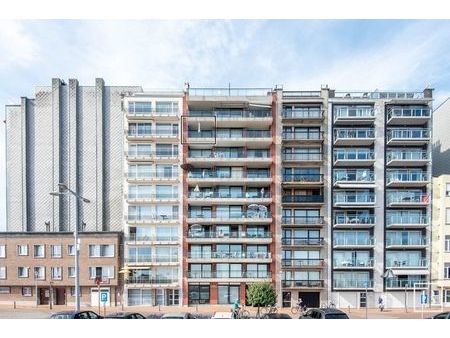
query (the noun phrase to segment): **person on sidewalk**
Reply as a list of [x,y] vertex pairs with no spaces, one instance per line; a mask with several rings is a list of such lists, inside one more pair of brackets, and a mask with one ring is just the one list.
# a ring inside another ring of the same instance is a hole
[[378,299],[378,306],[380,310],[381,313],[384,309],[384,305],[382,297],[380,296]]
[[233,304],[232,307],[233,318],[236,319],[238,319],[239,315],[239,312],[241,308],[241,306],[239,302],[239,299],[236,299]]

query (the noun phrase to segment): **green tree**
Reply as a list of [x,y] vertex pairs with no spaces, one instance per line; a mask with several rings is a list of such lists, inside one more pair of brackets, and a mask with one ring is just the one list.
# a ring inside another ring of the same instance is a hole
[[253,283],[248,286],[247,295],[247,302],[252,306],[257,308],[257,317],[261,316],[260,315],[260,307],[274,306],[277,300],[277,296],[275,291],[271,283],[267,282],[260,282],[256,283]]

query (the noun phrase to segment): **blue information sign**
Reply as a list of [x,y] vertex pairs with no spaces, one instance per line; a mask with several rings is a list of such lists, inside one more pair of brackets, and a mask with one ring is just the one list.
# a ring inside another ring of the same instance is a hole
[[428,295],[424,294],[422,294],[421,297],[421,304],[427,304],[428,302]]
[[101,302],[106,303],[108,298],[108,294],[105,290],[104,292],[101,292],[100,296]]

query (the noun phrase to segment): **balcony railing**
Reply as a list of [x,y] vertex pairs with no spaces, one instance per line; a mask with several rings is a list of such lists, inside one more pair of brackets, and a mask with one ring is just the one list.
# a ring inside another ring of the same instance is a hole
[[283,288],[321,288],[325,285],[324,284],[323,280],[282,280],[281,283]]
[[333,282],[333,286],[334,288],[345,289],[356,289],[373,288],[373,280],[360,280],[352,279],[348,278],[350,279],[344,279],[338,280],[340,279],[334,279]]
[[367,215],[369,216],[361,215],[336,215],[334,219],[334,224],[336,225],[347,224],[364,225],[368,224],[372,225],[375,224],[375,216],[373,215]]
[[389,246],[423,246],[428,244],[428,242],[427,238],[423,237],[412,236],[408,236],[405,238],[397,236],[393,238],[389,238],[389,233],[386,238],[386,245]]
[[304,153],[298,152],[300,153],[284,153],[282,154],[282,158],[283,160],[292,161],[322,161],[322,153]]
[[387,225],[395,224],[404,225],[426,225],[430,222],[428,216],[422,215],[423,216],[413,215],[387,215],[386,217],[386,221]]
[[221,119],[250,118],[267,118],[272,117],[272,110],[191,110],[187,113],[189,117],[217,117],[217,119]]
[[152,199],[157,200],[174,199],[178,199],[180,195],[173,193],[175,194],[159,194],[147,193],[149,194],[142,193],[138,194],[132,193],[126,195],[127,200],[147,200]]
[[428,108],[414,107],[416,108],[413,107],[409,108],[393,108],[389,109],[387,113],[388,119],[390,119],[394,117],[429,117],[431,116],[431,110]]
[[282,238],[282,245],[295,246],[314,246],[323,245],[324,241],[323,237],[318,238],[298,237],[290,237],[286,238]]
[[295,108],[293,109],[284,109],[283,112],[283,118],[290,119],[319,119],[323,118],[323,111],[319,108]]
[[375,180],[375,176],[373,171],[365,170],[366,169],[361,170],[357,170],[335,169],[334,172],[334,180],[337,182],[354,182],[363,183],[374,182]]
[[204,252],[206,253],[198,252],[188,252],[188,258],[195,259],[206,259],[204,260],[214,259],[269,259],[272,257],[270,252],[245,252],[239,251],[241,252]]
[[340,139],[370,139],[375,137],[375,133],[374,129],[370,128],[336,128],[338,129],[334,129],[334,138],[335,140]]
[[347,92],[341,91],[343,92],[335,92],[333,97],[338,98],[356,98],[361,99],[359,98],[372,99],[424,99],[424,92],[379,92],[381,91],[366,92],[360,91],[362,92],[353,91]]
[[387,161],[398,160],[425,160],[429,159],[429,157],[428,152],[424,151],[388,151],[387,154]]
[[374,238],[372,237],[344,237],[340,238],[334,238],[333,243],[334,246],[370,246],[374,244]]
[[320,97],[321,93],[320,91],[283,91],[282,96],[283,94],[283,98],[297,98]]
[[420,129],[413,129],[411,128],[407,129],[403,129],[397,128],[399,129],[389,129],[387,132],[387,139],[389,140],[396,139],[407,140],[422,139],[426,139],[430,138],[430,130],[426,129],[418,128]]
[[205,158],[212,159],[216,158],[221,159],[231,159],[240,158],[245,159],[243,158],[252,159],[269,159],[271,158],[270,154],[262,153],[252,153],[243,151],[226,153],[227,152],[219,152],[199,153],[189,151],[188,156],[190,158]]
[[386,287],[389,288],[407,288],[422,287],[420,288],[428,287],[428,281],[423,279],[413,279],[405,280],[399,279],[393,278],[395,279],[386,279]]
[[286,225],[306,225],[319,224],[323,224],[324,220],[323,216],[283,216],[282,219],[282,223]]
[[428,260],[426,259],[400,259],[402,258],[396,259],[387,257],[386,262],[386,267],[391,268],[423,268],[428,267]]
[[323,131],[283,131],[282,135],[283,139],[288,140],[323,140]]
[[371,259],[356,259],[344,260],[346,259],[336,260],[338,259],[333,260],[333,268],[353,268],[351,267],[358,268],[369,268],[374,266],[374,262],[373,258],[369,258]]
[[193,138],[212,138],[216,137],[218,139],[254,138],[271,138],[271,131],[261,130],[243,130],[238,134],[236,134],[232,131],[227,132],[219,131],[215,132],[207,130],[208,131],[203,131],[197,132],[199,131],[188,130],[188,137]]
[[156,277],[144,276],[140,276],[138,277],[129,277],[125,280],[126,284],[173,284],[178,283],[178,279],[169,278],[165,277]]
[[304,183],[311,182],[323,182],[323,174],[283,174],[283,182],[306,182]]
[[263,193],[259,192],[240,192],[228,193],[216,191],[200,191],[198,192],[194,191],[190,191],[188,195],[189,198],[228,198],[226,199],[235,198],[257,199],[266,198],[271,198],[271,192],[266,192]]
[[247,219],[270,218],[272,217],[270,212],[246,211],[248,212],[234,212],[226,214],[224,213],[211,212],[205,213],[200,213],[188,211],[188,218],[195,218],[212,219],[216,218],[221,219],[236,219],[243,218]]
[[396,203],[400,204],[421,203],[427,203],[430,201],[430,197],[428,194],[418,193],[412,192],[414,193],[406,192],[388,192],[387,195],[387,201],[389,204]]
[[335,150],[334,153],[334,161],[341,160],[375,160],[374,151],[357,150]]
[[285,203],[323,203],[324,201],[324,196],[322,195],[286,195],[282,196],[282,202]]
[[188,231],[187,238],[209,238],[213,239],[218,238],[225,238],[223,239],[232,238],[252,239],[257,238],[272,238],[272,232],[268,231],[254,233],[254,232],[237,231],[225,232],[197,231]]
[[334,111],[334,121],[335,121],[341,118],[344,119],[361,119],[374,118],[374,115],[375,116],[373,107],[336,107]]
[[322,267],[324,263],[324,259],[282,259],[281,264],[282,262],[282,267],[290,268],[303,267]]
[[147,171],[145,172],[129,172],[125,173],[125,176],[129,179],[145,180],[158,179],[173,180],[178,178],[177,173],[171,174],[171,175],[160,172]]
[[135,242],[143,241],[144,242],[150,242],[154,241],[169,242],[169,241],[174,242],[179,240],[179,236],[166,236],[156,235],[151,236],[149,235],[145,235],[129,234],[125,239],[126,241]]
[[178,256],[163,256],[155,254],[156,255],[139,255],[125,258],[125,262],[129,264],[150,263],[176,263],[179,261]]
[[271,178],[270,173],[246,172],[232,173],[230,172],[228,173],[212,171],[205,171],[199,172],[188,172],[188,178],[203,179],[216,178],[223,179],[221,178],[228,179],[238,179],[251,178],[249,179],[258,178]]
[[165,158],[169,158],[178,157],[178,153],[170,151],[171,152],[158,152],[138,151],[128,151],[124,153],[126,154],[125,155],[129,157],[148,157]]
[[149,222],[154,221],[171,221],[178,220],[179,215],[134,215],[130,214],[132,215],[125,215],[126,220],[129,221],[145,221]]
[[400,171],[387,171],[387,181],[388,183],[397,182],[425,182],[429,181],[429,177],[428,173],[424,172],[420,172]]
[[353,193],[339,192],[335,192],[334,197],[334,203],[359,204],[371,203],[375,203],[375,194],[373,193]]
[[190,87],[188,91],[188,96],[268,96],[272,94],[272,88],[229,88],[231,87],[225,88],[196,88]]
[[268,279],[272,276],[270,271],[187,271],[187,278],[204,279],[202,278],[209,279],[228,279],[238,278],[261,279]]

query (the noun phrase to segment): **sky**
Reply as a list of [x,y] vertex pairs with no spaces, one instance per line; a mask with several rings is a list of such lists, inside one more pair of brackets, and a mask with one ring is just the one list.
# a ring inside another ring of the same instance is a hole
[[[103,77],[107,85],[140,85],[147,89],[158,88],[182,89],[187,80],[192,87],[227,87],[229,83],[234,87],[272,87],[280,85],[289,90],[318,90],[322,84],[341,90],[421,90],[427,86],[435,88],[435,107],[450,95],[450,21],[398,20],[351,21],[347,20],[261,20],[249,21],[241,20],[155,21],[48,21],[26,21],[0,21],[0,106],[19,103],[20,96],[33,97],[34,86],[51,85],[51,78],[78,78],[81,85],[93,85],[96,77]],[[0,124],[0,230],[5,228],[5,124]],[[4,109],[0,109],[0,119],[4,121]]]

